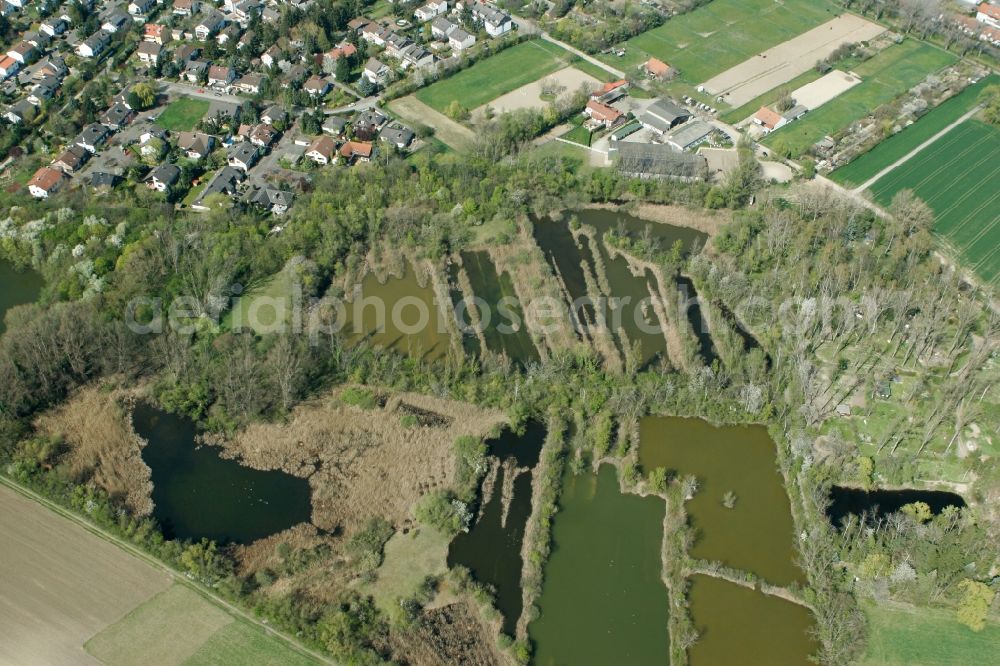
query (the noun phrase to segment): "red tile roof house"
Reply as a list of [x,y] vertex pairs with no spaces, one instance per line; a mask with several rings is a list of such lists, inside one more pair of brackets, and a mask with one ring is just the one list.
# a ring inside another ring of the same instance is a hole
[[31,195],[37,198],[46,198],[52,193],[57,192],[64,182],[65,177],[63,173],[57,169],[49,167],[43,167],[38,169],[28,183],[28,188]]
[[623,114],[618,110],[594,100],[589,100],[585,108],[584,113],[594,122],[609,128],[613,126],[623,118]]
[[147,42],[151,42],[163,45],[171,40],[171,34],[169,29],[166,25],[147,23],[143,29],[143,40]]
[[373,144],[369,142],[347,141],[340,149],[339,153],[346,163],[349,164],[356,160],[366,162],[370,161],[373,153]]
[[995,29],[1000,29],[1000,6],[994,5],[984,1],[978,8],[976,18],[980,23],[984,23]]
[[664,80],[672,78],[678,74],[677,69],[656,58],[651,58],[639,67],[648,77]]
[[329,164],[333,159],[336,154],[336,143],[331,136],[317,136],[311,143],[304,155],[318,164],[325,165]]
[[331,87],[329,82],[324,78],[314,75],[307,80],[304,85],[303,88],[309,95],[322,97],[328,93]]
[[766,132],[771,132],[785,125],[788,121],[782,115],[765,106],[763,106],[753,117],[753,122],[758,125],[764,128]]

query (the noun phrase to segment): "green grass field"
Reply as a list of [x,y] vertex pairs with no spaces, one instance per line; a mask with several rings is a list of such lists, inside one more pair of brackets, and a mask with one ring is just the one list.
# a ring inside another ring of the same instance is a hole
[[379,608],[388,613],[398,607],[399,599],[411,596],[417,591],[427,575],[442,574],[447,571],[447,558],[450,539],[433,528],[425,527],[407,534],[398,532],[391,537],[384,547],[384,561],[377,571],[375,580],[365,585],[363,591],[371,595]]
[[780,152],[787,152],[793,156],[800,156],[825,136],[834,134],[859,119],[864,117],[881,105],[891,101],[925,79],[927,75],[934,73],[955,62],[956,56],[928,44],[909,39],[900,44],[892,46],[852,70],[864,79],[861,83],[798,120],[770,134],[762,143]]
[[175,585],[145,602],[116,623],[108,627],[89,640],[84,647],[89,654],[110,666],[138,666],[153,662],[164,665],[215,665],[267,664],[296,666],[316,663],[312,659],[292,649],[279,639],[268,636],[260,627],[238,619],[182,584]]
[[856,186],[860,185],[897,161],[952,123],[976,106],[983,89],[988,85],[1000,83],[1000,76],[991,75],[934,108],[905,130],[890,137],[843,167],[839,168],[830,175],[831,179],[846,186]]
[[1000,664],[1000,625],[990,624],[980,632],[975,632],[955,620],[954,613],[933,609],[894,609],[881,606],[867,605],[865,611],[869,621],[870,631],[866,655],[861,662],[864,666],[956,666]]
[[443,111],[455,99],[467,109],[472,110],[508,92],[539,79],[569,64],[573,57],[560,47],[538,39],[534,39],[508,48],[493,56],[487,58],[452,76],[420,90],[415,94],[418,99],[439,112]]
[[629,72],[653,55],[679,69],[681,79],[693,85],[699,84],[757,54],[834,18],[839,11],[831,0],[788,0],[778,3],[773,0],[715,0],[693,11],[668,20],[665,24],[641,34],[625,42],[626,55],[620,58],[613,55],[598,56],[613,66]]
[[157,124],[164,129],[171,131],[189,131],[195,127],[198,121],[202,119],[211,105],[207,100],[183,97],[169,104],[157,118]]
[[260,335],[276,332],[291,320],[294,305],[293,282],[293,272],[286,268],[259,284],[251,287],[249,291],[241,296],[234,302],[233,307],[223,321],[223,325],[228,328],[238,327],[248,328]]
[[936,215],[935,230],[957,254],[968,268],[972,269],[988,282],[996,283],[1000,277],[1000,159],[1000,129],[972,119],[955,128],[908,161],[879,180],[872,186],[871,191],[878,203],[887,205],[896,193],[904,189],[911,189],[933,209]]

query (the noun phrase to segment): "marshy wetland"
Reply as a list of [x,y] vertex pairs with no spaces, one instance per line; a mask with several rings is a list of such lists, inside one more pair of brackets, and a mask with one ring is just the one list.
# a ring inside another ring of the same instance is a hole
[[4,319],[8,310],[12,307],[33,302],[39,298],[43,284],[42,276],[31,269],[19,270],[10,262],[0,259],[0,335],[5,331]]

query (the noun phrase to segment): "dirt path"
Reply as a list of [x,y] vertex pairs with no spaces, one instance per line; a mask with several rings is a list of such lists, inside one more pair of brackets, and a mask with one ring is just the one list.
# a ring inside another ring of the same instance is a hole
[[[92,624],[99,611],[98,603],[107,603],[108,585],[127,585],[144,594],[142,598],[106,621],[101,617],[99,630],[113,622],[157,591],[174,582],[182,584],[238,617],[257,626],[266,634],[284,642],[293,650],[307,655],[321,663],[335,666],[335,662],[283,634],[131,544],[92,524],[66,509],[8,478],[0,475],[0,519],[4,537],[0,544],[0,560],[5,564],[0,580],[0,662],[9,662],[5,650],[14,649],[22,656],[9,663],[87,664],[81,644],[96,632],[92,632],[76,643],[76,654],[69,653],[58,643],[76,639],[76,634],[64,637],[59,632],[73,632],[73,623],[84,617]],[[13,555],[22,550],[28,540],[38,540],[38,532],[50,534],[66,543],[52,542],[59,550],[50,547],[33,553],[32,564],[40,567],[47,580],[17,572],[11,565]],[[23,599],[10,591],[17,581],[33,589],[33,594],[53,596],[53,604],[47,604],[43,618],[32,617]],[[11,539],[8,523],[22,521],[29,516],[30,532],[20,539]],[[40,623],[43,630],[34,642],[20,631],[21,625],[34,622],[36,635]],[[84,588],[87,599],[73,599],[73,586]],[[147,594],[142,590],[143,580],[153,581],[156,589]],[[96,573],[95,565],[112,569],[111,575],[102,577]],[[7,631],[16,632],[17,641],[4,637]],[[81,565],[86,569],[76,576],[70,574]],[[83,602],[83,607],[74,608],[73,601]],[[47,560],[59,560],[52,566],[46,566]],[[91,551],[96,557],[85,557]],[[59,517],[73,524],[65,524]],[[34,651],[22,654],[25,649]]]
[[879,172],[867,181],[853,190],[853,192],[858,193],[862,192],[872,186],[879,180],[890,172],[903,165],[919,153],[958,126],[974,116],[982,110],[982,106],[977,106],[952,123],[916,147],[894,163]]
[[475,135],[471,130],[452,120],[418,100],[415,96],[410,95],[389,102],[388,108],[407,122],[424,124],[434,128],[436,137],[453,149],[461,151],[469,147],[473,142]]

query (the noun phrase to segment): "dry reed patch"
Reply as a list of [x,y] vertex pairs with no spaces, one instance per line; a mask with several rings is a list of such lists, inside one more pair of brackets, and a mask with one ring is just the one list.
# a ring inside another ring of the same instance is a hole
[[77,482],[90,481],[105,491],[114,500],[122,501],[135,516],[145,516],[152,512],[152,491],[151,472],[141,458],[142,443],[133,430],[130,418],[130,406],[138,391],[113,386],[96,384],[84,387],[74,392],[66,402],[38,417],[35,423],[36,430],[43,436],[61,438],[69,448],[62,461],[72,478]]
[[413,628],[399,635],[394,642],[396,650],[406,657],[406,662],[414,666],[438,666],[442,664],[462,664],[466,666],[496,666],[509,662],[496,651],[496,634],[486,627],[472,608],[463,600],[442,607],[424,611]]
[[[231,455],[238,456],[243,463],[259,469],[278,469],[309,479],[312,490],[313,522],[320,529],[351,534],[372,517],[381,516],[398,526],[405,522],[414,503],[425,493],[449,487],[453,479],[454,464],[452,446],[457,437],[467,435],[482,437],[506,420],[502,413],[448,400],[415,394],[401,394],[389,400],[385,407],[368,410],[342,404],[335,393],[296,407],[286,424],[253,424],[223,444]],[[394,409],[400,402],[445,417],[448,425],[407,427],[403,424],[402,413]]]

